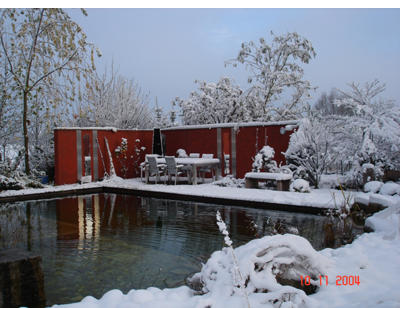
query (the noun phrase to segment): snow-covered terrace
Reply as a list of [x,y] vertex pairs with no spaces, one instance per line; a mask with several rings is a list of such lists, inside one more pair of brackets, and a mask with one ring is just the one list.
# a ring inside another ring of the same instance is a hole
[[[221,187],[213,184],[185,185],[146,184],[137,179],[122,179],[117,177],[114,179],[105,181],[82,184],[51,186],[41,189],[11,190],[0,192],[0,202],[8,202],[22,200],[27,200],[59,197],[78,194],[99,193],[104,192],[133,194],[184,200],[191,200],[219,204],[227,204],[252,207],[278,209],[292,211],[316,213],[324,209],[339,208],[344,202],[345,197],[341,191],[330,189],[318,189],[314,190],[310,193],[287,192],[263,189],[251,189],[232,187]],[[368,204],[368,201],[387,206],[399,199],[391,196],[385,196],[377,194],[357,192],[350,193],[345,193],[345,196],[351,195],[351,200],[356,199]]]

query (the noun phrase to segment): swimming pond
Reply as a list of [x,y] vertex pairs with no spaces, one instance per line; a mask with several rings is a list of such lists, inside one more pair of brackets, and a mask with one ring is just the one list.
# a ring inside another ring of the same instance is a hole
[[220,211],[223,219],[226,223],[235,248],[255,238],[278,233],[295,233],[308,239],[315,249],[322,249],[326,247],[336,247],[352,240],[354,236],[362,232],[362,227],[357,227],[350,222],[321,216],[272,210],[266,210],[151,198],[129,195],[107,194],[94,194],[59,199],[0,204],[0,248],[21,248],[41,255],[45,282],[45,291],[48,305],[76,302],[89,295],[99,298],[106,292],[112,289],[119,289],[125,293],[133,288],[146,288],[152,286],[163,288],[184,285],[187,277],[198,271],[214,251],[223,248],[223,239],[216,224],[216,210]]

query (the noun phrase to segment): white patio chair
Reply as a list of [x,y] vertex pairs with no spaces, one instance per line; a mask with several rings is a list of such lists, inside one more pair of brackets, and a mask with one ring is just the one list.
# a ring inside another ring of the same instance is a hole
[[[164,164],[157,164],[157,162],[156,157],[152,156],[148,156],[147,158],[149,166],[149,179],[151,175],[152,176],[156,176],[155,184],[156,183],[160,180],[160,175],[166,175],[166,165]],[[164,184],[166,183],[165,180],[165,176],[164,179]]]
[[148,166],[148,162],[147,158],[150,156],[159,157],[159,155],[157,154],[147,154],[145,155],[145,159],[142,163],[141,162],[139,166],[140,168],[140,177],[142,182],[143,180],[143,174],[145,171],[147,164]]
[[200,153],[190,153],[189,156],[189,158],[200,158]]
[[168,174],[168,178],[169,184],[171,181],[171,176],[174,176],[175,178],[175,185],[176,185],[178,177],[182,174],[186,172],[189,179],[189,175],[190,171],[186,169],[184,169],[184,165],[179,165],[177,164],[174,156],[166,156],[165,158],[167,166]]
[[[203,183],[204,181],[206,172],[207,173],[211,173],[214,182],[215,180],[215,172],[214,168],[210,167],[201,167],[199,170],[199,175],[201,176]],[[214,155],[212,154],[202,154],[202,158],[210,159],[214,158]]]

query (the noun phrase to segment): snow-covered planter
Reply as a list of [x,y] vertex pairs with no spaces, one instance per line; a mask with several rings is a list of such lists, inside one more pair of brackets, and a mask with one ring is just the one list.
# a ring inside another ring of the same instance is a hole
[[400,185],[393,182],[388,182],[384,184],[383,184],[379,191],[380,194],[385,195],[393,195],[397,194],[400,195]]
[[310,276],[312,286],[319,286],[319,276],[325,274],[331,263],[328,259],[316,251],[305,238],[289,234],[264,237],[251,241],[245,245],[235,249],[234,254],[237,259],[237,267],[235,267],[234,259],[232,255],[231,248],[227,247],[219,251],[214,252],[201,271],[191,278],[190,282],[200,282],[202,293],[208,293],[212,296],[217,294],[220,300],[228,300],[235,296],[244,300],[242,289],[237,286],[238,275],[235,274],[238,269],[244,282],[244,287],[252,307],[306,307],[309,299],[304,291],[289,285],[281,285],[296,282],[300,285],[301,276]]
[[367,192],[376,193],[380,190],[383,185],[383,182],[377,181],[370,181],[365,184],[363,190],[364,188],[364,192]]
[[309,184],[309,182],[305,180],[301,179],[295,179],[290,185],[290,191],[295,192],[307,193],[311,192]]

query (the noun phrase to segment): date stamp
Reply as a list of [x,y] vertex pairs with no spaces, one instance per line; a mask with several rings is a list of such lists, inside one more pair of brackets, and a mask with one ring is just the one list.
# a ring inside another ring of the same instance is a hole
[[[336,283],[335,281],[336,286],[355,286],[355,285],[359,286],[360,284],[360,279],[358,275],[337,275],[336,278]],[[310,276],[300,276],[301,286],[309,286],[312,284],[317,286],[318,280],[312,280]],[[328,286],[328,276],[326,275],[320,275],[319,278],[319,284],[320,286],[324,285]]]

